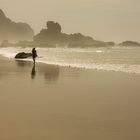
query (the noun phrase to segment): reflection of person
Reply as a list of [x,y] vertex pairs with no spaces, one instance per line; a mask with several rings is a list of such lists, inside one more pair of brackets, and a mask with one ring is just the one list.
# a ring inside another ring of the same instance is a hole
[[32,68],[31,74],[31,78],[34,79],[36,74],[35,66],[35,62]]
[[35,64],[35,58],[37,57],[37,53],[34,47],[32,50],[32,57]]

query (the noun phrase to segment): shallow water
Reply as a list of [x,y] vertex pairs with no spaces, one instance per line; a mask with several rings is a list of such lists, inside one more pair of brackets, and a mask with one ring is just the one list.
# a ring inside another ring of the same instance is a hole
[[[68,47],[63,48],[59,47],[61,48],[36,48],[38,55],[37,61],[40,62],[49,64],[53,64],[63,66],[68,66],[80,68],[93,69],[101,70],[114,71],[119,71],[129,73],[135,73],[140,74],[140,48],[136,47],[121,47],[93,48],[66,48]],[[19,52],[31,52],[31,48],[13,47],[9,47],[7,48],[0,48],[0,54],[7,57],[12,58]],[[30,61],[32,60],[30,59],[26,59]]]

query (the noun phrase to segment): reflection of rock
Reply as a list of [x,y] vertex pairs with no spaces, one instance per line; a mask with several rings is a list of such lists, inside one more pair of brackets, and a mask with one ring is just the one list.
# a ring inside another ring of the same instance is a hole
[[[27,72],[27,73],[30,72],[31,72],[31,76],[32,80],[34,77],[35,79],[36,73],[38,73],[38,75],[43,75],[46,81],[50,82],[54,82],[54,81],[58,80],[60,71],[58,66],[43,64],[37,64],[40,66],[37,66],[33,65],[33,63],[29,61],[20,60],[16,60],[16,62],[17,66],[22,68],[22,73],[23,71],[23,70]],[[30,70],[31,68],[32,66],[32,70]],[[36,71],[37,68],[37,72]]]
[[22,52],[18,53],[15,57],[16,58],[22,59],[27,58],[32,56],[32,53],[29,53]]
[[16,62],[17,66],[22,67],[30,67],[32,64],[33,63],[29,61],[19,60],[17,58]]
[[48,68],[45,74],[45,78],[48,80],[50,80],[54,81],[58,78],[59,74],[59,69],[57,68],[58,69],[54,68]]
[[45,74],[44,75],[44,76],[47,81],[56,81],[58,79],[59,75],[59,67],[58,66],[48,65],[44,65],[40,67],[40,72]]

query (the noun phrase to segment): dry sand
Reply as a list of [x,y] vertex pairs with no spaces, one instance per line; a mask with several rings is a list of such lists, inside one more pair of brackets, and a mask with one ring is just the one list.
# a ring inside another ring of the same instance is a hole
[[140,138],[140,75],[128,74],[117,72],[97,71],[54,66],[37,63],[34,71],[32,62],[9,60],[0,56],[0,140],[139,140]]

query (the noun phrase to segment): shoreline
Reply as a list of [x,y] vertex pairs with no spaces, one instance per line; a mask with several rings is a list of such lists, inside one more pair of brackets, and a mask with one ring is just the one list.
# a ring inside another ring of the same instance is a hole
[[[93,48],[89,50],[88,49],[84,50],[82,48],[76,49],[59,48],[51,49],[53,48],[37,48],[37,52],[40,57],[37,58],[37,62],[40,62],[45,64],[56,65],[62,67],[69,67],[83,69],[92,70],[96,70],[120,72],[121,72],[140,75],[140,66],[139,55],[140,49],[134,49],[133,51],[129,49],[106,49],[108,48],[102,49],[104,48],[97,49]],[[31,48],[24,48],[24,49],[20,47],[14,48],[10,47],[12,48],[3,48],[0,53],[4,56],[11,58],[15,58],[13,57],[19,52],[23,52],[27,53],[31,52]],[[32,59],[26,59],[25,61],[30,60],[28,61],[32,61]],[[126,53],[129,55],[125,56],[125,54]]]
[[[65,68],[69,68],[83,70],[95,71],[108,72],[112,72],[110,73],[114,72],[126,74],[138,75],[139,77],[140,73],[140,72],[134,71],[136,72],[131,72],[133,71],[129,69],[127,70],[117,70],[107,69],[109,68],[105,69],[103,69],[99,64],[99,68],[94,67],[96,68],[95,69],[88,67],[90,68],[87,68],[83,66],[78,66],[66,64],[65,65],[63,64],[49,63],[48,61],[47,63],[39,60],[36,60],[36,64],[42,64],[47,65],[60,67]],[[9,58],[5,56],[0,55],[0,57],[4,57],[6,59],[10,59],[12,61],[22,61],[29,62],[33,62],[32,58],[30,59],[26,58],[28,59],[21,59]],[[127,67],[126,63],[125,65],[124,63],[123,65]],[[111,65],[113,64],[109,64],[107,65]],[[120,66],[118,63],[118,67]]]

